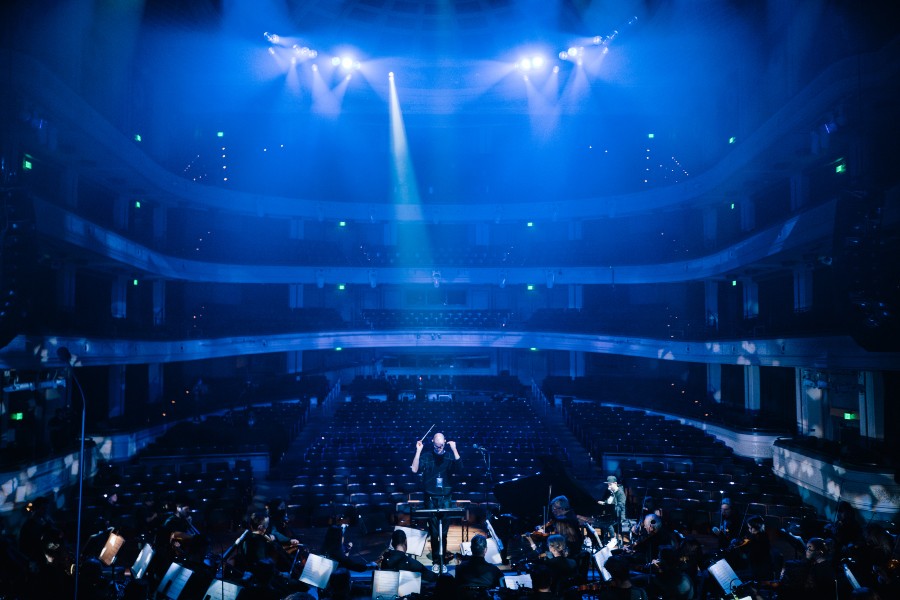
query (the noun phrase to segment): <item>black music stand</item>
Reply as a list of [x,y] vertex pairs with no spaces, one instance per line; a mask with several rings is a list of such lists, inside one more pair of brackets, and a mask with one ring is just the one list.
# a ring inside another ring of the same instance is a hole
[[461,517],[464,513],[465,509],[457,507],[445,508],[427,509],[415,510],[414,517],[433,517],[437,519],[439,558],[439,565],[440,573],[444,573],[443,530],[443,522],[444,518],[448,518]]

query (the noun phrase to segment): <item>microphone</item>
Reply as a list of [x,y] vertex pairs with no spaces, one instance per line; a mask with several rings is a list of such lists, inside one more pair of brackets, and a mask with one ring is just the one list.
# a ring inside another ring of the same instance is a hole
[[473,449],[480,452],[486,452],[489,450],[485,447],[481,446],[477,444],[473,444]]

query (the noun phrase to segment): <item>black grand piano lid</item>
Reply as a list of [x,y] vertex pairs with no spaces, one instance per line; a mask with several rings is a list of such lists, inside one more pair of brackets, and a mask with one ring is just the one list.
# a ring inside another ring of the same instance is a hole
[[597,500],[568,471],[559,459],[549,456],[540,456],[539,460],[542,466],[540,472],[533,475],[514,479],[497,483],[494,488],[494,494],[500,504],[501,511],[523,519],[533,519],[536,523],[542,517],[544,508],[551,498],[562,495],[567,497],[573,510],[580,515],[588,516],[598,512]]

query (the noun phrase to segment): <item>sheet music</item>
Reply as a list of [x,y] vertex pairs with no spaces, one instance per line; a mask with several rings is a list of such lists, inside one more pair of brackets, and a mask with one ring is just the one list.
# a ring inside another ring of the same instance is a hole
[[421,573],[417,573],[408,571],[399,571],[398,592],[398,596],[405,597],[414,594],[420,594],[422,577]]
[[392,599],[421,593],[421,574],[408,571],[373,571],[372,598],[374,600]]
[[208,588],[202,600],[237,600],[238,595],[243,589],[236,584],[219,580],[214,580]]
[[167,598],[171,600],[177,600],[187,582],[193,574],[193,570],[176,563],[172,563],[167,571],[158,588],[157,595],[162,594]]
[[302,573],[300,577],[300,581],[314,587],[323,589],[327,587],[328,581],[335,567],[336,563],[331,560],[321,556],[313,554],[309,554]]
[[524,574],[508,575],[502,577],[502,585],[508,589],[516,590],[514,589],[527,588],[532,589],[533,585],[531,575],[525,572]]
[[[486,562],[497,565],[502,564],[502,558],[496,541],[489,538],[487,540],[487,547],[485,557]],[[471,542],[460,542],[460,554],[464,556],[471,556]]]
[[131,572],[134,579],[139,579],[143,577],[155,552],[150,544],[145,544],[141,550],[132,567],[131,568]]
[[406,533],[407,539],[407,548],[406,553],[415,556],[421,556],[425,550],[425,546],[428,535],[427,531],[400,526],[395,526],[394,530],[402,530]]
[[124,543],[125,542],[125,538],[115,533],[110,533],[110,534],[98,558],[103,565],[110,566],[114,563],[118,552]]
[[731,566],[724,558],[709,566],[708,570],[713,576],[726,594],[733,594],[734,589],[742,585],[741,581]]

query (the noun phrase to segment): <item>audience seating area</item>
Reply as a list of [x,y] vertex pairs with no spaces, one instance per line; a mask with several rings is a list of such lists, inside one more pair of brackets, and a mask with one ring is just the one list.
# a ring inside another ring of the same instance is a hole
[[420,328],[485,329],[502,329],[512,322],[514,318],[514,313],[510,311],[496,310],[408,310],[370,309],[362,311],[361,318],[365,327],[373,329]]
[[799,496],[793,493],[772,473],[771,464],[755,462],[738,456],[713,436],[696,428],[638,410],[603,405],[597,402],[574,401],[565,403],[567,425],[599,465],[609,458],[618,463],[618,473],[626,488],[629,502],[628,515],[638,515],[646,496],[652,498],[655,506],[661,507],[674,527],[683,532],[708,533],[710,527],[718,524],[722,498],[729,498],[737,515],[763,515],[770,530],[777,531],[793,522],[815,517],[815,510],[803,505]]
[[[454,486],[454,498],[473,503],[496,502],[491,491],[494,483],[535,473],[540,470],[537,457],[548,455],[567,461],[567,453],[548,433],[526,400],[519,398],[494,399],[479,397],[475,399],[447,401],[379,401],[359,399],[341,405],[328,426],[307,450],[305,462],[293,485],[290,499],[295,515],[305,515],[313,521],[344,518],[355,520],[366,514],[390,514],[398,510],[398,504],[422,499],[419,478],[409,470],[418,441],[435,425],[425,440],[427,449],[434,433],[443,432],[449,440],[454,440],[463,461]],[[474,444],[490,448],[490,474],[485,456],[473,449]]]

